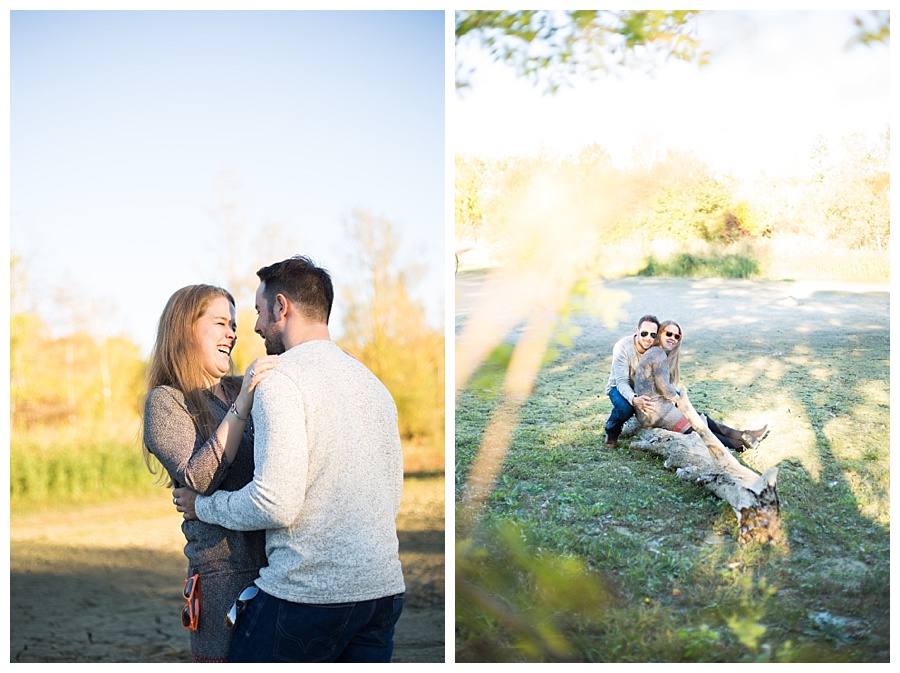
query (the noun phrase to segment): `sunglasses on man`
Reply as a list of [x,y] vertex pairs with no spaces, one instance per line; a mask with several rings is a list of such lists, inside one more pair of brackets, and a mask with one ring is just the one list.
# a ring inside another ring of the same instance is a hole
[[225,626],[229,629],[233,629],[237,622],[239,616],[243,611],[249,601],[256,597],[258,593],[258,587],[254,585],[250,585],[241,592],[237,599],[228,612],[225,617]]

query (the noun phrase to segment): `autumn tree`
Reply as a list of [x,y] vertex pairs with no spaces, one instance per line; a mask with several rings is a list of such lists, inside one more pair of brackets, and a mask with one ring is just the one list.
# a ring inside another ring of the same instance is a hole
[[814,168],[804,202],[804,211],[799,215],[809,230],[837,241],[850,248],[869,248],[886,251],[890,240],[890,132],[886,130],[873,144],[860,135],[848,136],[836,145],[820,140],[815,149],[813,159]]
[[96,437],[95,430],[101,427],[106,434],[113,434],[116,427],[132,427],[138,416],[144,365],[141,359],[138,346],[126,337],[105,334],[97,326],[93,309],[71,286],[47,293],[54,305],[53,314],[68,326],[64,334],[53,336],[35,309],[27,271],[27,261],[22,255],[13,253],[11,257],[10,320],[10,378],[11,424],[12,430],[63,425],[72,427],[86,439]]
[[342,347],[362,361],[389,389],[397,403],[400,431],[404,442],[428,446],[443,451],[444,395],[444,342],[442,332],[429,326],[424,305],[410,294],[425,270],[419,265],[402,263],[399,257],[401,239],[393,222],[356,210],[345,225],[348,240],[352,243],[352,268],[357,269],[357,281],[345,286]]
[[483,225],[485,217],[485,200],[487,196],[485,192],[485,178],[488,166],[486,161],[478,158],[457,155],[455,161],[455,215],[454,220],[457,239],[476,238],[483,232]]
[[34,356],[38,348],[38,342],[46,332],[45,326],[33,308],[28,291],[27,261],[20,255],[13,252],[10,257],[10,382],[11,426],[23,423],[33,415],[32,409],[47,406],[47,396],[54,396],[58,393],[57,386],[52,386],[49,390],[45,390],[38,384],[40,363]]

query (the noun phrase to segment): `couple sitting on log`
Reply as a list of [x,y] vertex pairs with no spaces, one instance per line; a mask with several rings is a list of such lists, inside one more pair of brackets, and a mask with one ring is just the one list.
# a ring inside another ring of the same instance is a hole
[[[634,334],[623,338],[616,343],[613,352],[611,371],[607,386],[607,393],[612,403],[612,411],[605,426],[607,447],[615,447],[624,424],[634,414],[643,427],[664,429],[685,434],[692,432],[693,428],[684,414],[675,404],[679,397],[679,354],[683,332],[676,322],[668,320],[661,322],[653,315],[645,315],[640,320]],[[739,452],[756,448],[766,434],[767,426],[754,430],[738,430],[715,422],[704,414],[708,427],[724,446]]]

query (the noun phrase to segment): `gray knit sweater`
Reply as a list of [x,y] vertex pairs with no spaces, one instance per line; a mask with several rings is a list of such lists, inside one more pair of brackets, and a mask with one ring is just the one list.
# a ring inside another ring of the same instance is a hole
[[253,410],[256,432],[254,479],[248,486],[234,493],[220,492],[195,500],[198,518],[237,530],[265,529],[268,566],[262,569],[256,584],[269,594],[293,602],[322,604],[369,600],[404,592],[395,521],[402,493],[403,468],[396,409],[389,392],[369,370],[329,340],[302,343],[281,355],[277,366],[257,387]]
[[[234,461],[230,466],[225,456],[224,447],[215,434],[205,441],[199,434],[185,404],[184,395],[177,389],[167,386],[159,386],[150,391],[145,402],[144,423],[144,441],[149,450],[160,462],[177,486],[186,486],[205,495],[219,489],[234,492],[249,483],[253,473],[253,425],[251,419],[246,426]],[[265,563],[263,531],[236,531],[195,520],[182,522],[182,528],[187,542],[184,551],[194,571],[203,573],[255,571]],[[211,411],[216,421],[220,423],[229,409],[221,400],[210,394],[207,399]]]
[[688,430],[690,425],[683,413],[674,405],[679,393],[670,381],[668,367],[668,356],[660,346],[653,346],[642,355],[635,372],[634,387],[636,395],[645,395],[651,398],[649,411],[634,410],[641,426],[660,428],[681,432]]
[[640,359],[636,349],[634,335],[630,335],[619,340],[615,345],[613,351],[610,375],[606,389],[607,395],[615,387],[623,397],[632,405],[635,394],[633,387],[634,376]]

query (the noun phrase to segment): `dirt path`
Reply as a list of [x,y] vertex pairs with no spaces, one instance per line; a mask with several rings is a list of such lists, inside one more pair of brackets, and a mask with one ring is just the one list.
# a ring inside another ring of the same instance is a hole
[[[108,507],[16,516],[10,520],[10,568],[11,662],[190,662],[188,640],[178,618],[183,601],[179,595],[186,567],[179,517],[173,510],[166,491],[155,498],[119,503],[113,515]],[[441,662],[445,661],[444,566],[444,479],[408,479],[398,524],[401,556],[407,587],[405,608],[396,630],[395,662]]]
[[[576,308],[589,311],[602,303],[619,307],[619,325],[611,329],[594,316],[587,315],[577,322],[596,327],[599,334],[618,335],[624,327],[626,334],[633,329],[632,322],[643,314],[655,312],[661,320],[676,319],[686,328],[720,330],[732,324],[752,325],[764,334],[806,331],[821,321],[825,330],[839,332],[847,325],[881,325],[887,318],[890,285],[844,283],[821,281],[767,281],[677,278],[621,278],[594,285],[603,293],[586,301],[576,300]],[[485,274],[475,272],[456,276],[456,311],[457,329],[484,296],[487,287]]]

